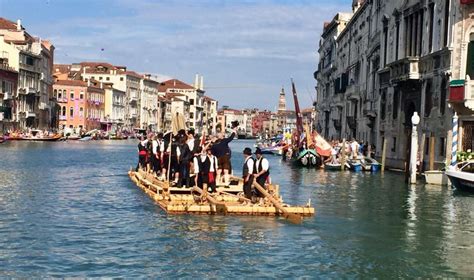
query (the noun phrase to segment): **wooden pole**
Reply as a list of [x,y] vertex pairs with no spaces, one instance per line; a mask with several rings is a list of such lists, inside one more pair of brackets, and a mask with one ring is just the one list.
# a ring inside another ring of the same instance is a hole
[[382,152],[381,167],[381,171],[384,172],[385,168],[386,151],[387,141],[387,140],[385,137],[383,141]]
[[291,222],[294,223],[298,224],[302,222],[302,216],[297,214],[290,213],[285,209],[284,209],[282,204],[279,202],[271,195],[259,184],[254,180],[253,185],[253,186],[259,190],[259,192],[263,194],[266,198],[270,200],[270,201],[274,206],[276,208],[280,211],[282,212],[283,216]]
[[342,141],[341,160],[341,170],[344,170],[346,161],[346,140],[344,137]]
[[423,171],[424,167],[424,154],[426,142],[425,140],[426,138],[425,133],[422,134],[421,145],[419,151],[420,169],[420,174]]
[[430,138],[429,149],[429,170],[434,170],[435,151],[435,137],[431,136]]

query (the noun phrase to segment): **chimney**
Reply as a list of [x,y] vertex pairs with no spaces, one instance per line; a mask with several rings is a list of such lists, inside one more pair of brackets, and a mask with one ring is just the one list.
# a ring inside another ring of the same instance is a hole
[[199,89],[201,90],[205,89],[204,88],[203,75],[202,77],[201,75],[200,80]]
[[194,85],[195,89],[198,89],[199,87],[199,76],[197,73],[195,76],[195,81]]
[[87,86],[90,87],[91,86],[90,79],[87,79]]
[[21,21],[19,18],[17,21],[17,31],[21,31],[22,29],[21,25]]

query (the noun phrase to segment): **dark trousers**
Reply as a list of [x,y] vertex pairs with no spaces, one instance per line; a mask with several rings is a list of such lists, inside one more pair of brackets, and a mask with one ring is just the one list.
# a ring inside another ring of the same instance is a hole
[[146,167],[146,157],[147,159],[146,155],[139,155],[139,161],[137,166],[136,169],[137,172],[139,168],[143,168],[142,169]]
[[249,199],[252,197],[252,186],[254,178],[254,176],[250,174],[249,179],[247,182],[244,182],[243,189],[245,197]]
[[189,167],[189,162],[185,161],[181,161],[179,165],[180,169],[179,172],[180,176],[179,185],[188,187],[190,186]]
[[159,158],[157,158],[157,155],[152,155],[151,159],[152,167],[154,172],[157,172],[161,170],[161,162]]
[[[257,176],[256,182],[261,186],[264,188],[265,188],[265,184],[267,179],[267,176],[259,176],[258,178]],[[255,189],[255,194],[259,197],[264,197],[264,195],[257,189]]]

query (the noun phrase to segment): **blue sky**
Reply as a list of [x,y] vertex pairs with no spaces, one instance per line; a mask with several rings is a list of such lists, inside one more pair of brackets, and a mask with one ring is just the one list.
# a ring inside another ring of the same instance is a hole
[[[295,79],[301,107],[308,107],[315,95],[313,73],[317,64],[317,46],[324,21],[330,21],[337,11],[350,11],[352,0],[333,0],[296,1],[287,0],[237,1],[197,0],[193,1],[107,0],[0,0],[0,16],[15,21],[19,19],[30,34],[51,40],[56,48],[55,63],[68,63],[84,61],[105,61],[118,65],[125,65],[131,70],[162,75],[179,79],[192,84],[196,73],[203,74],[207,95],[219,100],[220,106],[227,105],[236,108],[254,107],[274,110],[278,102],[278,94],[282,86],[290,93],[290,77]],[[287,94],[287,104],[293,109],[292,97]]]

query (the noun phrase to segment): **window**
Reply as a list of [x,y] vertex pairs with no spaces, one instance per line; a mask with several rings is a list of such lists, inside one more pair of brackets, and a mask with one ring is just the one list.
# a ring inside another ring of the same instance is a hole
[[106,77],[106,80],[109,81],[110,81],[110,77]]
[[70,117],[73,117],[74,113],[74,111],[73,107],[70,107]]
[[393,137],[392,146],[391,150],[392,152],[396,152],[397,140],[397,138],[395,137]]
[[428,48],[429,52],[432,52],[433,46],[433,41],[434,23],[434,3],[431,3],[429,6],[429,15],[430,19],[429,24],[429,43]]
[[99,80],[102,80],[104,78],[101,76],[100,75]]
[[83,117],[83,107],[80,107],[79,114],[80,117]]
[[71,100],[75,99],[74,98],[74,92],[72,91],[71,90],[70,95]]
[[62,109],[62,116],[66,116],[66,106],[63,106]]
[[53,94],[54,98],[57,98],[57,89],[54,89]]
[[83,100],[84,98],[84,93],[82,90],[80,93],[80,100]]
[[190,101],[189,99],[190,105],[194,105],[194,99],[190,99]]
[[471,33],[470,36],[470,41],[468,45],[467,58],[466,71],[466,75],[470,75],[469,76],[472,81],[474,78],[474,33]]
[[386,91],[384,88],[381,93],[381,100],[380,107],[381,105],[380,111],[380,115],[382,120],[385,120],[386,108]]
[[428,155],[429,153],[429,143],[430,139],[431,138],[427,137],[425,139],[425,152],[424,150],[425,155]]
[[397,119],[398,118],[399,96],[399,90],[397,89],[395,89],[395,91],[393,95],[393,110],[392,115],[393,119]]
[[444,157],[446,154],[446,146],[445,139],[446,138],[442,137],[440,139],[439,145],[440,143],[439,150],[440,151],[439,155]]
[[444,17],[444,25],[443,40],[444,46],[448,46],[449,21],[450,5],[450,0],[445,0],[445,6],[444,10],[445,14]]
[[383,56],[383,65],[385,66],[387,63],[387,56],[388,38],[388,29],[386,21],[384,24],[383,32],[384,40],[383,45],[384,43]]
[[62,90],[59,90],[58,93],[57,99],[58,97],[58,99],[62,99]]
[[124,78],[122,77],[120,77],[120,81],[124,81]]
[[425,117],[429,117],[431,110],[433,106],[432,93],[432,83],[431,79],[427,80],[427,81],[425,93],[425,110],[424,115]]
[[399,45],[400,29],[400,20],[397,20],[396,25],[396,37],[395,54],[395,60],[398,60],[399,56]]
[[447,96],[447,89],[448,91],[446,79],[444,77],[441,83],[440,94],[440,104],[439,106],[441,115],[444,115],[445,113],[446,102]]

